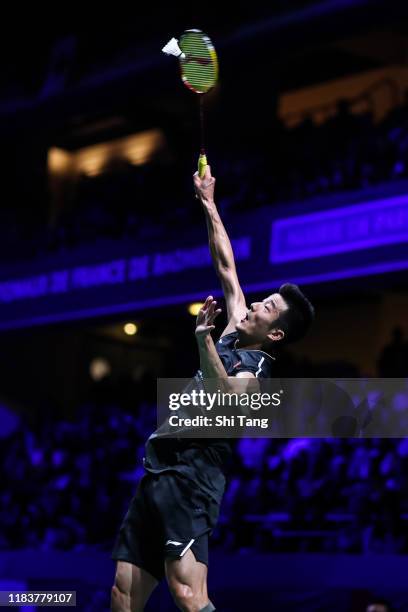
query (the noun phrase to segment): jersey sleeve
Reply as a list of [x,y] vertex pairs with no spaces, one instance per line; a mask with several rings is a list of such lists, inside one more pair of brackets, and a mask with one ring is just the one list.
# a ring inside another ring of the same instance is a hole
[[272,367],[271,369],[272,358],[265,354],[260,352],[241,350],[239,353],[240,361],[234,369],[233,376],[240,372],[252,372],[256,378],[270,378],[272,374],[271,375]]

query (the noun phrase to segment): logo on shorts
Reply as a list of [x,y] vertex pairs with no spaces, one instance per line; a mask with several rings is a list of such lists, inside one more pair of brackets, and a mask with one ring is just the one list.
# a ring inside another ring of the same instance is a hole
[[167,540],[169,541],[166,541],[165,545],[171,544],[177,546],[179,546],[183,544],[180,542],[175,541],[171,540]]

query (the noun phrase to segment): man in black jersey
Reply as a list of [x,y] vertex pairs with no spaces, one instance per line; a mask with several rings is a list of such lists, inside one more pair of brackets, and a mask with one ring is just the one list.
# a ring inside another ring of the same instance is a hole
[[[177,438],[169,436],[167,430],[161,427],[147,440],[144,464],[147,473],[142,479],[121,526],[112,556],[117,562],[115,581],[112,591],[112,611],[117,612],[133,612],[142,611],[156,584],[165,576],[176,604],[181,610],[208,612],[215,610],[207,595],[208,537],[217,520],[225,483],[222,467],[231,452],[229,441],[220,439]],[[272,378],[279,346],[302,338],[312,322],[314,314],[313,307],[296,285],[286,284],[261,302],[252,303],[248,309],[237,275],[231,244],[214,202],[214,181],[208,165],[204,178],[194,175],[194,188],[205,213],[213,262],[222,285],[227,309],[228,323],[217,343],[211,337],[215,319],[221,312],[212,296],[208,297],[197,318],[195,331],[200,361],[200,369],[192,381],[192,388],[199,387],[204,379],[223,379],[227,385],[230,379],[243,378],[241,392],[255,384],[258,378]]]

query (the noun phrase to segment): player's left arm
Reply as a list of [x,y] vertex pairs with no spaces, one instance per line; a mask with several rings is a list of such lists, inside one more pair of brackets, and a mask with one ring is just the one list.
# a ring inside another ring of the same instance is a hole
[[[211,331],[215,328],[214,322],[216,317],[221,313],[221,309],[217,309],[217,303],[212,296],[208,296],[197,317],[195,334],[199,351],[200,363],[200,367],[204,378],[219,379],[228,387],[234,386],[232,381],[238,378],[248,379],[248,386],[254,383],[250,383],[251,379],[256,379],[255,375],[251,372],[240,371],[233,377],[229,377],[218,354],[211,335]],[[241,382],[239,388],[241,392],[245,391],[245,384]]]

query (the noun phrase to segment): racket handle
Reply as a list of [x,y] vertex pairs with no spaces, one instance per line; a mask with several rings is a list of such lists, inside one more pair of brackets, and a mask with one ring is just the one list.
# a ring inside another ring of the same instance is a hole
[[198,160],[198,169],[199,177],[202,179],[204,177],[205,171],[207,164],[207,158],[205,153],[201,153]]

